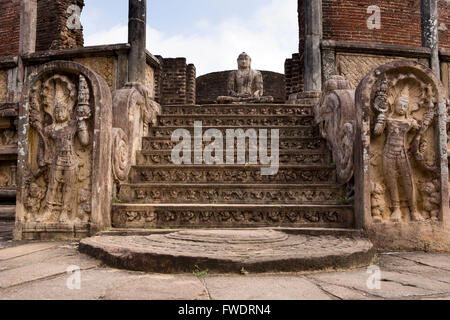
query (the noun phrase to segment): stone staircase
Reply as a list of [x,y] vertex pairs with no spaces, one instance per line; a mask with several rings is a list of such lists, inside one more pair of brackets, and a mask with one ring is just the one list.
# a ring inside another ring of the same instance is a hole
[[[132,167],[128,183],[121,185],[113,209],[113,227],[118,228],[201,228],[283,227],[308,228],[352,228],[354,224],[354,208],[346,202],[347,189],[336,183],[336,169],[325,141],[320,137],[318,127],[314,124],[312,102],[307,101],[301,105],[189,105],[163,106],[157,126],[150,128],[149,136],[144,138],[142,149],[137,155],[137,165]],[[202,121],[204,131],[211,128],[219,129],[225,135],[226,129],[280,129],[280,167],[277,175],[263,177],[260,165],[174,165],[171,161],[171,150],[177,144],[171,141],[172,132],[177,129],[186,129],[194,133],[194,121]]]

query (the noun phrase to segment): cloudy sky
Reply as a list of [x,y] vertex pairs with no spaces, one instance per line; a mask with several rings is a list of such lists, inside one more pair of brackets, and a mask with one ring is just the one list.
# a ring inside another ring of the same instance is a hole
[[[216,71],[235,69],[237,56],[244,50],[252,57],[254,69],[274,71],[284,73],[284,60],[298,51],[297,0],[148,0],[148,18],[147,48],[151,53],[169,57],[186,57],[188,62],[196,65],[198,75]],[[117,43],[123,43],[127,41],[128,0],[85,0],[86,5],[82,15],[82,23],[84,27],[86,46]]]

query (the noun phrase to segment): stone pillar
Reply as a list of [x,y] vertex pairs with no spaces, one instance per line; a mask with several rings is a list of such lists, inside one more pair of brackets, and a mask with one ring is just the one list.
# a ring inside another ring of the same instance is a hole
[[21,4],[20,30],[19,54],[21,55],[35,52],[36,44],[36,36],[37,14],[37,0],[23,0]]
[[422,45],[431,49],[431,62],[430,60],[431,68],[436,76],[440,79],[439,47],[438,30],[438,7],[437,0],[421,0],[421,8],[422,30]]
[[18,64],[14,76],[15,76],[14,80],[15,84],[13,90],[13,101],[18,102],[20,98],[20,94],[22,90],[24,78],[24,67],[22,59],[22,55],[31,53],[35,52],[36,44],[36,37],[37,15],[37,0],[24,0],[21,2],[20,23],[20,30],[19,49]]
[[320,47],[323,33],[322,24],[322,0],[312,0],[308,1],[303,1],[304,9],[305,37],[304,64],[305,68],[304,73],[305,87],[305,91],[321,91],[322,85],[321,49]]
[[146,16],[147,0],[129,0],[129,14],[128,37],[128,42],[130,43],[131,47],[128,59],[129,82],[137,82],[144,83],[145,79],[146,49]]

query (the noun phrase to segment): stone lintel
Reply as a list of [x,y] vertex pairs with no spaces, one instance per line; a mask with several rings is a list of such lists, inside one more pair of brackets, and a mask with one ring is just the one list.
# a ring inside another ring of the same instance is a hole
[[54,50],[44,51],[27,54],[22,57],[24,63],[28,64],[43,63],[54,60],[67,60],[75,58],[80,58],[100,56],[111,56],[118,55],[124,53],[128,53],[130,49],[130,44],[115,44],[113,45],[106,45],[85,47],[81,48],[58,50]]
[[323,40],[321,43],[321,48],[324,50],[329,49],[338,52],[352,53],[371,54],[387,56],[396,56],[416,58],[425,58],[429,59],[431,54],[431,49],[424,47],[418,47],[397,45],[374,43],[365,43],[359,42],[345,41]]
[[18,57],[16,56],[3,56],[5,57],[0,57],[0,67],[1,69],[6,68],[12,68],[17,67],[18,61]]

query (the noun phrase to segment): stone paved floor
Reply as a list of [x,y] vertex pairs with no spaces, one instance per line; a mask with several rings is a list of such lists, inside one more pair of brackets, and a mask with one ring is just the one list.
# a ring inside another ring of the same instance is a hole
[[[357,270],[303,274],[229,275],[210,274],[203,276],[188,274],[166,275],[124,271],[103,266],[100,262],[77,252],[77,243],[57,242],[12,243],[4,239],[0,241],[0,296],[1,300],[18,299],[87,299],[91,300],[100,299],[137,299],[141,300],[154,299],[181,299],[194,300],[223,299],[228,300],[241,299],[245,300],[262,299],[275,300],[279,299],[294,300],[319,299],[450,299],[450,254],[410,253],[395,253],[379,255],[375,263],[381,271],[380,289],[368,290],[367,281],[370,276],[366,268]],[[81,270],[81,290],[71,290],[66,286],[70,276],[66,273],[69,266],[78,266]]]

